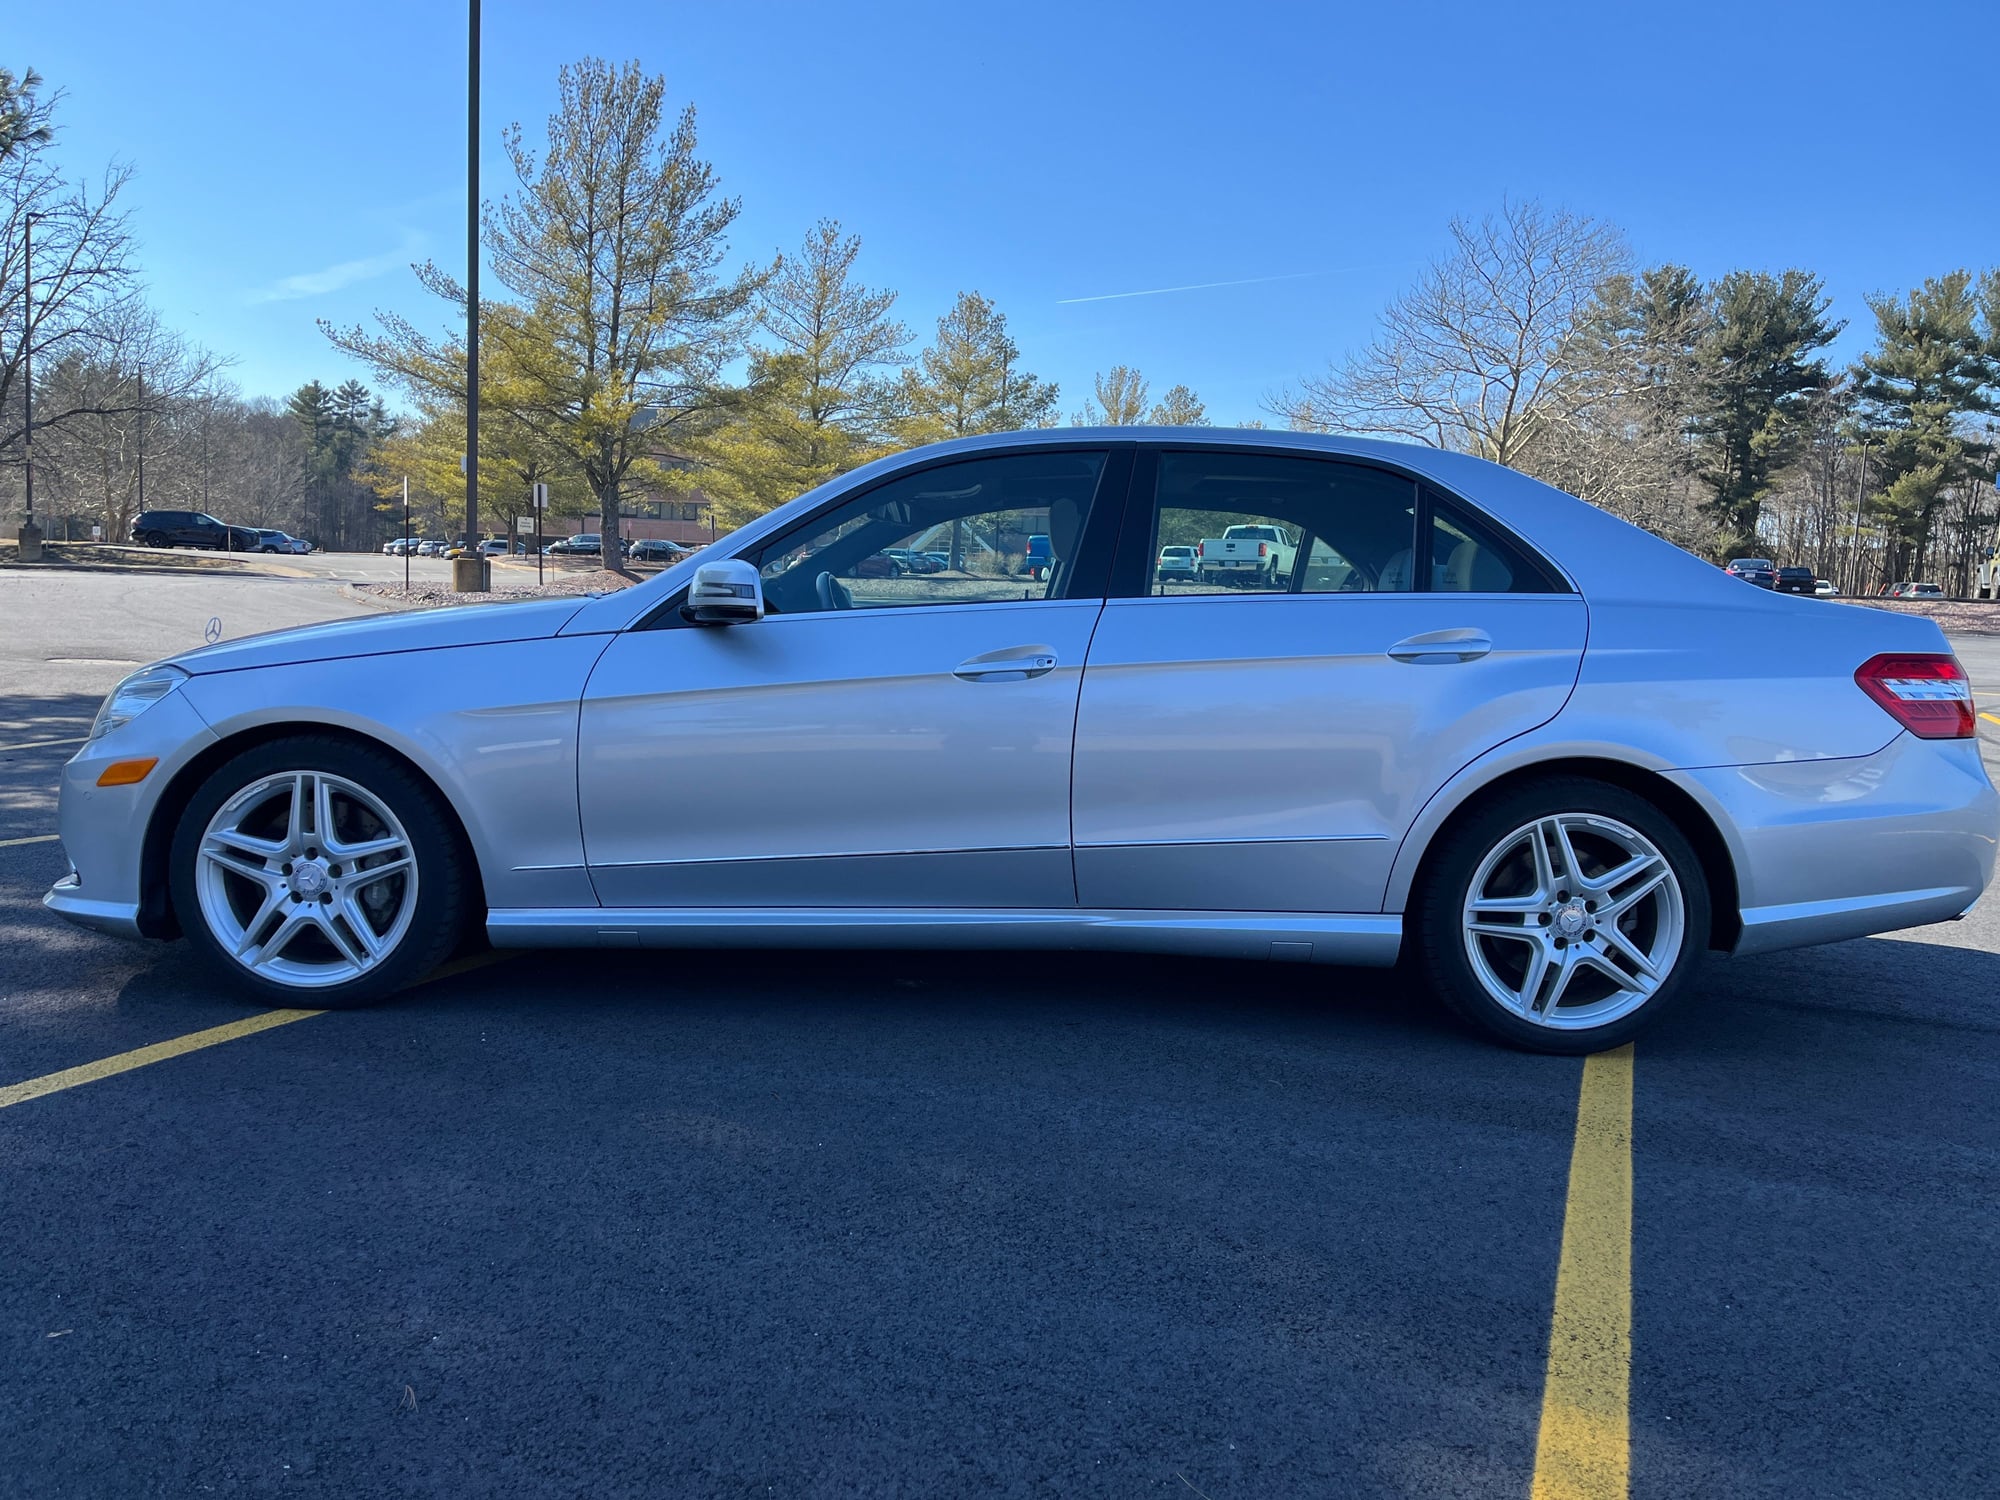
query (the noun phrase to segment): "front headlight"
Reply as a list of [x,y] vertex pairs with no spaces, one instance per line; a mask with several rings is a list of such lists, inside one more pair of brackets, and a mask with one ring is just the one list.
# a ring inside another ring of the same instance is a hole
[[107,697],[98,712],[91,728],[89,738],[94,740],[124,725],[177,688],[190,675],[179,668],[163,663],[142,669],[121,681]]

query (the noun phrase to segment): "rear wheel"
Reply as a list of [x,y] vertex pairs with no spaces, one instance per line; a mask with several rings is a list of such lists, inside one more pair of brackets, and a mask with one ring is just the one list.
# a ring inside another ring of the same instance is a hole
[[167,548],[171,545],[169,539],[164,533],[157,531],[151,531],[142,534],[140,539],[143,544],[152,548]]
[[1707,885],[1696,854],[1679,828],[1654,805],[1623,787],[1567,776],[1523,785],[1492,800],[1450,831],[1434,855],[1412,910],[1417,919],[1415,957],[1429,984],[1458,1016],[1491,1036],[1529,1050],[1580,1055],[1616,1046],[1630,1039],[1688,992],[1704,952],[1711,917]]
[[269,1003],[325,1008],[368,1004],[420,978],[450,954],[464,927],[469,881],[458,837],[432,789],[395,758],[372,747],[325,737],[301,736],[254,747],[224,764],[198,789],[179,822],[170,857],[171,891],[182,929],[214,965]]

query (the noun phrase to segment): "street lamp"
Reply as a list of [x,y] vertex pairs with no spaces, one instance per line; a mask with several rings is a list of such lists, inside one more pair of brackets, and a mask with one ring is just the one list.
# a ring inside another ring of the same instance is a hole
[[474,549],[478,526],[479,382],[479,229],[480,207],[479,182],[480,0],[468,0],[468,142],[467,165],[468,197],[467,234],[468,260],[467,291],[467,443],[464,536],[465,551],[454,562],[454,586],[460,591],[479,591],[487,587],[490,562]]

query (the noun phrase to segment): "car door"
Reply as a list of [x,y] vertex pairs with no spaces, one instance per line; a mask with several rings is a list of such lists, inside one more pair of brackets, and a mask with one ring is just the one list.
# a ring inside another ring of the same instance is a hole
[[[1554,716],[1575,684],[1585,638],[1586,606],[1548,565],[1483,518],[1396,472],[1353,463],[1254,452],[1166,451],[1143,461],[1120,553],[1120,577],[1093,639],[1079,708],[1073,799],[1078,897],[1084,908],[1379,912],[1391,863],[1410,821],[1443,782],[1478,755]],[[1263,582],[1147,580],[1144,568],[1162,545],[1198,543],[1238,524],[1280,524],[1298,541],[1290,576]]]
[[[1064,908],[1074,906],[1068,791],[1077,696],[1091,633],[1101,609],[1117,503],[1090,525],[1100,487],[1122,496],[1130,456],[1099,449],[1020,452],[926,468],[839,503],[742,555],[760,567],[769,612],[763,620],[723,628],[691,626],[671,607],[611,643],[591,675],[582,704],[579,795],[588,863],[600,899],[607,907],[698,906]],[[887,546],[946,545],[955,564],[934,574],[894,575],[880,561]],[[1062,538],[1070,559],[1039,583],[1023,569],[1030,532]]]

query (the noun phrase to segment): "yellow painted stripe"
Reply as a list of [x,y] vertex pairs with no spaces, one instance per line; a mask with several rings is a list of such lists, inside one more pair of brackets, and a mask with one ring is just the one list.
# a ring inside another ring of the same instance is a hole
[[[327,1013],[316,1009],[274,1009],[232,1022],[0,1088],[0,1109],[281,1026]],[[419,983],[426,985],[515,957],[511,951],[491,951],[441,965]]]
[[96,1081],[148,1065],[324,1013],[318,1010],[280,1008],[26,1081],[0,1088],[0,1109]]
[[0,746],[0,753],[40,748],[81,744],[86,742],[87,736],[63,739],[50,739]]
[[59,833],[34,836],[22,837],[0,840],[0,847],[11,847],[57,841],[60,837]]
[[1983,718],[1996,725],[2000,725],[2000,718],[1980,710],[1979,717]]
[[1581,1083],[1531,1497],[1535,1500],[1620,1500],[1629,1494],[1629,1404],[1631,1317],[1633,1050],[1628,1046],[1586,1059]]

